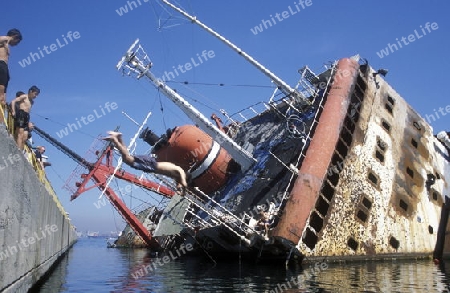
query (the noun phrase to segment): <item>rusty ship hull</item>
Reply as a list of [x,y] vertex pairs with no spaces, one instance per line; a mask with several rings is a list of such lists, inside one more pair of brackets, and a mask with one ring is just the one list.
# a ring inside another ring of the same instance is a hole
[[[263,104],[263,111],[244,121],[239,122],[231,118],[226,123],[229,136],[252,155],[256,162],[249,168],[228,173],[224,186],[207,194],[201,191],[201,186],[193,187],[185,197],[175,196],[153,224],[152,235],[159,242],[161,251],[177,249],[180,245],[191,244],[196,253],[220,256],[237,254],[259,259],[303,260],[316,258],[334,260],[434,257],[448,249],[444,246],[446,225],[445,200],[448,190],[447,184],[448,152],[434,136],[432,128],[376,71],[358,57],[340,59],[327,70],[317,75],[309,71],[303,71],[300,83],[303,93],[308,95],[309,105],[290,96]],[[261,208],[270,211],[270,229],[268,233],[254,225]],[[178,144],[169,137],[163,143],[163,148]],[[193,171],[188,166],[199,165],[190,158],[186,171]],[[163,160],[171,160],[167,152]]]

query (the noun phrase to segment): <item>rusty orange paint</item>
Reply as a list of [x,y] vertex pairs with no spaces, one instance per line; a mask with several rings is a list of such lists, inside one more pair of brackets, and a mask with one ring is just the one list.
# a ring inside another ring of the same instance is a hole
[[299,174],[295,182],[285,209],[279,223],[276,228],[272,231],[271,235],[282,237],[297,244],[301,238],[308,218],[315,205],[330,163],[348,108],[351,95],[355,82],[358,73],[359,65],[356,61],[346,58],[339,61],[337,67],[338,68],[317,126],[316,130],[306,154],[306,156],[299,170]]
[[236,172],[237,165],[223,147],[209,159],[211,163],[207,164],[207,157],[211,155],[211,151],[213,144],[212,138],[207,134],[194,125],[183,125],[175,128],[170,136],[167,143],[155,151],[158,161],[168,161],[178,165],[186,171],[192,170],[204,164],[205,171],[197,177],[193,178],[193,185],[197,187],[207,194],[215,191],[222,187],[227,182],[230,173]]

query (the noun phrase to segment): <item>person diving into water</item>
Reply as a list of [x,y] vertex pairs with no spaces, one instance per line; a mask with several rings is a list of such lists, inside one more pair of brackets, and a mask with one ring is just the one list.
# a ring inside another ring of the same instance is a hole
[[170,162],[158,162],[153,156],[149,155],[131,155],[123,142],[122,137],[122,133],[117,132],[113,131],[109,131],[107,137],[102,139],[112,142],[121,154],[123,161],[128,165],[135,169],[143,171],[149,173],[154,173],[164,175],[173,178],[177,183],[177,188],[180,192],[180,195],[184,195],[185,191],[189,184],[187,183],[189,175],[179,166]]

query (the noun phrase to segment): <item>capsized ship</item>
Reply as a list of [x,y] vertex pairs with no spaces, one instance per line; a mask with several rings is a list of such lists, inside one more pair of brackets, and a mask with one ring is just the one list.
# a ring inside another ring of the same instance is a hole
[[[358,259],[405,257],[441,257],[446,248],[445,240],[448,212],[447,208],[449,156],[448,150],[434,137],[432,127],[382,78],[386,71],[373,69],[366,60],[356,56],[336,61],[322,72],[316,74],[306,66],[299,70],[299,81],[294,89],[239,48],[184,11],[164,0],[162,1],[221,40],[271,79],[282,97],[253,105],[234,115],[223,114],[226,119],[225,124],[216,114],[212,115],[215,125],[160,79],[156,78],[151,71],[153,63],[137,39],[117,65],[125,74],[148,78],[162,92],[185,112],[196,124],[175,127],[160,137],[147,129],[140,136],[153,146],[152,151],[160,161],[170,161],[183,167],[192,177],[191,187],[184,197],[173,195],[164,211],[152,209],[146,220],[151,222],[150,236],[157,244],[152,248],[164,251],[191,244],[194,252],[216,256],[234,254],[267,259],[301,260],[305,258]],[[262,209],[266,212],[264,221],[260,221]]]

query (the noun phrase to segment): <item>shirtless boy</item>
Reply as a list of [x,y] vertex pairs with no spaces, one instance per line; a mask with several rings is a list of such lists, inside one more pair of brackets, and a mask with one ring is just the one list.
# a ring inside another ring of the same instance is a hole
[[9,52],[9,46],[14,46],[20,43],[22,36],[19,30],[15,29],[12,29],[7,32],[7,36],[0,36],[0,107],[1,105],[0,114],[0,124],[3,124],[5,120],[4,117],[4,113],[6,102],[6,93],[9,80],[10,79],[8,66]]
[[40,89],[34,85],[29,90],[27,95],[23,94],[15,98],[11,103],[11,108],[12,114],[14,118],[15,124],[15,134],[16,142],[19,148],[23,151],[25,142],[28,138],[28,133],[29,131],[28,127],[30,120],[30,111],[35,99],[40,93]]
[[188,185],[186,179],[187,181],[187,176],[185,172],[181,167],[170,162],[157,162],[155,158],[151,156],[145,155],[131,155],[122,140],[122,134],[118,132],[108,131],[109,136],[103,139],[113,142],[121,154],[124,162],[128,165],[136,169],[141,170],[145,172],[151,172],[168,176],[176,180],[177,184],[177,188],[181,191],[181,195],[183,195],[185,189]]

